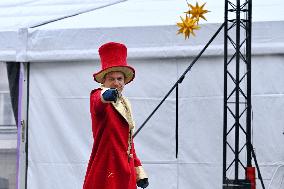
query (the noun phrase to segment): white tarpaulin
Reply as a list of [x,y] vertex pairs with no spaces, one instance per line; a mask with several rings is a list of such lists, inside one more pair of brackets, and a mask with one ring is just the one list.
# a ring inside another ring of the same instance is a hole
[[96,9],[120,2],[123,0],[55,0],[15,0],[11,1],[7,0],[2,0],[0,3],[0,30],[16,30],[20,28],[27,28],[34,27],[51,22],[55,21],[72,16],[95,10]]
[[22,54],[23,50],[25,53],[26,41],[25,36],[25,32],[29,28],[35,27],[49,23],[50,23],[78,15],[121,2],[124,0],[55,0],[57,1],[49,0],[12,0],[14,1],[6,0],[1,0],[0,3],[0,60],[5,61],[20,61]]
[[[205,25],[198,35],[201,37],[185,42],[176,35],[174,26],[154,27],[143,27],[143,30],[137,30],[135,36],[130,35],[135,28],[96,29],[88,31],[92,40],[85,43],[91,47],[83,53],[87,56],[78,61],[79,51],[74,50],[74,56],[70,55],[71,61],[66,61],[66,57],[54,57],[55,60],[41,61],[39,57],[48,56],[53,48],[48,45],[37,54],[31,50],[28,57],[38,59],[30,65],[29,131],[28,187],[32,189],[40,188],[72,188],[77,189],[81,188],[91,150],[92,142],[91,124],[89,112],[89,91],[98,86],[92,79],[92,73],[100,69],[100,65],[96,49],[101,43],[111,40],[125,42],[129,47],[129,64],[136,68],[137,76],[134,82],[126,86],[125,94],[131,100],[137,125],[139,127],[146,118],[186,68],[194,56],[216,30],[218,25]],[[150,187],[154,189],[164,188],[177,189],[187,189],[220,188],[222,184],[223,85],[222,33],[220,35],[184,80],[179,89],[179,156],[175,159],[175,92],[170,96],[135,139],[136,150],[145,166],[150,178]],[[254,23],[253,51],[254,55],[252,59],[253,142],[265,185],[275,189],[282,187],[284,152],[281,146],[284,142],[283,135],[283,105],[284,79],[283,48],[276,51],[271,51],[282,45],[283,36],[273,37],[277,31],[283,29],[283,22],[271,22],[267,27],[275,28],[266,34],[257,29],[262,27],[263,23]],[[37,37],[48,31],[36,31],[30,34],[30,38]],[[39,45],[46,41],[37,39],[33,45]],[[61,49],[61,52],[71,53],[73,49]],[[134,41],[137,36],[143,36],[143,40]],[[78,42],[84,35],[78,35]],[[118,31],[122,31],[120,35],[114,35]],[[96,40],[96,35],[104,37]],[[102,35],[107,32],[110,37]],[[56,49],[60,49],[59,45],[52,43],[56,45]],[[261,187],[258,179],[257,186]]]
[[[44,57],[38,57],[40,54],[35,54],[40,61],[48,59],[48,60],[66,57],[67,60],[71,54],[65,54],[67,49],[79,48],[74,54],[86,52],[88,57],[91,53],[86,51],[90,46],[84,46],[84,43],[90,44],[94,40],[100,42],[122,34],[124,33],[110,32],[114,28],[133,27],[133,32],[129,35],[136,35],[137,29],[143,29],[144,26],[165,26],[174,25],[180,21],[180,16],[184,16],[184,12],[188,10],[186,0],[130,0],[122,2],[118,0],[95,0],[62,0],[58,1],[46,0],[34,0],[16,1],[2,0],[0,3],[0,60],[5,61],[14,61],[23,62],[36,60],[26,54],[36,51],[43,53],[45,48],[54,48],[52,52]],[[258,0],[252,2],[253,6],[252,17],[253,22],[266,22],[260,29],[264,32],[269,32],[270,28],[266,26],[271,22],[284,20],[284,13],[282,10],[282,0]],[[224,1],[207,0],[205,6],[210,12],[206,14],[207,21],[200,20],[200,24],[211,23],[222,23],[224,20]],[[92,29],[98,29],[110,28],[109,33],[101,33],[99,29],[95,34]],[[33,33],[33,40],[27,43],[28,33]],[[143,41],[142,36],[137,36],[135,41]],[[85,57],[85,55],[76,57],[80,59]],[[195,1],[188,1],[188,3],[195,4]],[[65,51],[57,52],[63,47]],[[41,43],[44,39],[44,43],[37,45],[40,40]],[[200,5],[205,2],[198,1]],[[183,41],[182,36],[179,40]],[[100,35],[99,37],[93,37]]]
[[[203,58],[193,69],[180,88],[179,121],[179,155],[177,160],[175,156],[175,103],[174,96],[170,97],[135,140],[136,150],[150,176],[150,187],[154,189],[165,188],[177,188],[181,189],[190,188],[220,188],[222,181],[222,106],[223,78],[221,57]],[[91,125],[89,111],[89,91],[97,86],[92,80],[92,72],[99,69],[98,62],[83,61],[77,62],[32,63],[30,73],[29,134],[28,185],[29,189],[44,188],[70,188],[77,189],[81,188],[91,150],[92,142]],[[255,56],[253,60],[253,140],[257,156],[266,186],[271,182],[275,182],[274,178],[280,177],[284,174],[276,168],[283,164],[284,153],[283,148],[283,116],[279,112],[283,111],[284,97],[283,56]],[[140,125],[181,73],[188,64],[189,59],[185,58],[171,59],[133,60],[128,62],[137,69],[137,77],[134,83],[127,86],[125,93],[131,100],[137,124]],[[278,178],[278,184],[283,182]],[[273,64],[268,63],[273,60]]]

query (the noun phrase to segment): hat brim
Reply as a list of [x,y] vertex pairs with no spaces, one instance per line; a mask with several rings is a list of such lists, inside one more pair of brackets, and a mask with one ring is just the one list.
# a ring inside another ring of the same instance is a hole
[[104,78],[107,73],[114,72],[121,72],[123,73],[125,77],[124,79],[126,84],[130,83],[134,78],[135,76],[135,72],[134,68],[133,68],[129,66],[112,66],[114,67],[110,67],[93,74],[94,80],[99,83],[103,83]]

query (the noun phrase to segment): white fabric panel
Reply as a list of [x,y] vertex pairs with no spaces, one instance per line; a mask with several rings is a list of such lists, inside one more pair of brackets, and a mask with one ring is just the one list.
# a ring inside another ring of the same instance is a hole
[[284,56],[282,55],[277,56],[269,55],[264,55],[262,56],[257,56],[252,59],[252,93],[256,95],[264,95],[262,94],[271,95],[283,95],[284,93],[284,79],[283,75],[284,71],[284,59],[283,61]]
[[[32,161],[40,163],[65,162],[75,162],[73,163],[81,162],[82,156],[86,159],[88,159],[88,154],[83,153],[89,149],[85,144],[90,141],[89,136],[87,131],[91,132],[88,122],[90,123],[90,119],[86,119],[83,115],[88,115],[89,111],[88,103],[88,99],[54,99],[36,98],[30,100],[30,116],[35,117],[30,122],[31,126],[29,130],[29,137],[32,141],[29,141],[30,149],[29,153],[31,162]],[[81,147],[75,150],[74,145]],[[52,144],[56,144],[56,148],[52,145]],[[39,139],[41,142],[37,142]]]
[[278,165],[273,174],[273,180],[269,183],[269,187],[267,188],[274,189],[280,189],[284,188],[284,181],[283,183],[284,179],[283,181],[284,177],[284,165],[282,164],[283,165]]
[[254,141],[259,161],[265,165],[269,165],[281,162],[284,163],[284,149],[280,144],[284,144],[283,129],[284,129],[283,122],[283,115],[282,113],[284,109],[284,101],[283,94],[279,95],[255,96],[253,99],[254,108],[253,109],[253,114],[254,118],[253,123],[253,129]]
[[[92,28],[96,27],[103,28],[108,27],[155,26],[172,25],[180,20],[179,16],[184,16],[183,12],[188,11],[187,2],[183,0],[132,0],[128,0],[128,1],[108,7],[72,18],[63,20],[44,27],[47,29],[53,28],[53,29],[74,27],[81,28]],[[280,0],[271,0],[269,1],[263,0],[252,1],[253,6],[252,17],[253,21],[275,21],[284,20],[284,14],[280,6],[284,3]],[[208,0],[206,2],[205,9],[211,11],[205,15],[208,21],[199,21],[202,23],[222,23],[224,20],[224,1]],[[277,14],[262,14],[267,11],[268,12],[277,12]],[[199,1],[199,6],[206,1]],[[189,1],[189,3],[193,4],[197,1]],[[108,15],[116,15],[115,17]],[[92,23],[88,21],[92,19]]]
[[[0,3],[0,60],[26,62],[30,61],[37,62],[51,61],[58,60],[62,61],[79,60],[89,60],[94,58],[97,54],[96,49],[103,43],[110,40],[121,41],[125,42],[129,47],[134,48],[133,44],[139,48],[143,47],[143,50],[133,50],[136,57],[155,56],[160,53],[167,52],[163,55],[169,57],[182,56],[189,56],[196,55],[216,30],[216,26],[211,27],[209,23],[223,23],[224,1],[219,1],[211,0],[207,1],[206,8],[210,10],[207,17],[208,22],[201,21],[202,26],[200,30],[196,31],[197,37],[191,37],[190,40],[185,41],[183,35],[176,35],[177,29],[176,23],[180,20],[179,16],[187,9],[186,1],[182,0],[175,1],[163,0],[156,1],[150,0],[130,0],[120,3],[120,1],[112,0],[107,1],[103,0],[61,0],[56,2],[48,0],[34,0],[16,1],[2,0]],[[283,27],[284,13],[281,8],[283,3],[281,0],[275,0],[267,1],[263,0],[253,1],[253,23],[252,52],[260,54],[263,53],[283,53],[284,46],[283,41]],[[217,43],[221,46],[210,46],[204,54],[215,55],[221,55],[223,51],[223,44]],[[84,12],[89,10],[90,12],[64,19],[34,28],[29,27],[68,16]],[[263,14],[263,12],[277,12],[277,14]],[[22,28],[27,31],[27,35],[21,32]],[[165,51],[161,52],[161,44],[165,44],[162,49]],[[201,46],[193,46],[196,42]],[[114,3],[118,3],[111,6],[106,6]],[[171,26],[171,29],[164,29]],[[223,35],[221,35],[220,39],[223,39]],[[6,31],[12,31],[12,34]]]
[[223,119],[222,118],[223,113],[222,108],[222,98],[194,98],[181,101],[180,112],[179,116],[180,118],[180,141],[180,154],[179,158],[181,162],[190,163],[218,163],[222,162],[222,133],[223,129],[222,124]]
[[[46,29],[41,27],[30,29],[19,30],[19,32],[0,32],[0,60],[6,61],[10,59],[24,62],[69,61],[77,61],[98,59],[98,55],[97,50],[100,45],[111,40],[125,43],[128,47],[129,59],[162,58],[177,58],[192,57],[196,56],[217,30],[220,24],[206,24],[201,26],[201,29],[196,32],[196,37],[191,37],[190,40],[184,40],[184,36],[180,35],[176,35],[177,31],[177,26],[173,24],[169,25],[163,26],[116,27],[108,28],[99,28],[97,27],[83,28]],[[260,55],[267,54],[282,54],[284,47],[284,35],[278,32],[284,30],[284,21],[277,22],[254,22],[252,28],[252,53]],[[204,53],[204,56],[221,56],[223,53],[223,34],[221,32]],[[229,54],[233,52],[232,49],[229,49]]]
[[222,173],[222,165],[220,164],[197,163],[196,163],[180,163],[178,166],[178,177],[179,189],[183,189],[194,188],[199,189],[212,188],[217,189],[222,187],[222,174],[216,174],[218,173]]
[[[220,26],[220,24],[206,24],[202,25],[200,30],[196,31],[196,37],[192,37],[188,40],[184,40],[184,36],[180,35],[176,35],[178,29],[176,25],[171,24],[164,26],[148,26],[126,27],[98,28],[97,27],[83,28],[47,29],[41,27],[28,30],[28,41],[26,46],[27,56],[26,60],[38,62],[59,60],[61,61],[98,59],[98,55],[97,50],[100,45],[111,40],[125,43],[128,46],[129,58],[168,58],[192,57],[196,56],[210,39]],[[279,54],[283,53],[284,45],[284,35],[278,32],[284,30],[284,21],[277,22],[254,22],[252,28],[252,54]],[[221,32],[204,53],[205,56],[214,56],[223,54],[223,33]],[[232,47],[228,53],[233,52]]]
[[[214,164],[222,162],[222,150],[223,100],[223,66],[221,57],[211,57],[209,58],[202,58],[195,64],[187,75],[180,87],[180,98],[181,98],[179,106],[180,132],[179,130],[180,136],[179,140],[180,144],[180,161],[184,163],[199,164],[197,163]],[[192,59],[179,59],[178,69],[180,75],[184,72]]]
[[[164,162],[175,161],[175,101],[168,101],[163,104],[163,108],[159,110],[152,118],[138,135],[135,139],[136,143],[135,144],[137,151],[142,152],[138,154],[140,158],[144,161],[149,162],[157,162],[155,161]],[[134,115],[136,119],[137,127],[147,118],[150,113],[159,102],[159,100],[148,99],[138,100],[131,100],[133,108],[136,109]]]
[[92,62],[70,62],[66,63],[62,62],[44,63],[40,63],[39,65],[35,65],[38,63],[31,63],[31,76],[32,78],[30,86],[34,88],[30,89],[38,92],[30,95],[35,95],[35,97],[44,98],[64,98],[68,97],[87,98],[89,99],[89,93],[93,88],[99,85],[95,82],[94,82],[92,77],[93,73],[100,69],[99,61],[94,61]]
[[[144,165],[150,177],[150,187],[154,189],[163,188],[183,189],[191,187],[196,189],[211,188],[220,188],[222,183],[222,148],[223,126],[223,57],[214,56],[200,59],[185,78],[179,89],[179,158],[175,160],[175,93],[174,91],[135,139],[136,150]],[[35,63],[31,63],[29,121],[29,156],[28,185],[30,189],[36,189],[43,184],[47,188],[81,188],[92,145],[91,126],[89,114],[89,91],[98,86],[92,79],[92,73],[100,69],[98,60],[91,61]],[[283,125],[284,121],[282,115],[284,102],[283,95],[283,55],[270,55],[268,56],[254,56],[252,60],[253,64],[252,82],[253,124],[253,141],[261,171],[266,187],[270,185],[272,189],[276,189],[281,183],[282,168],[284,160],[283,142]],[[141,125],[192,60],[192,58],[183,58],[135,59],[129,59],[129,64],[136,68],[136,77],[133,83],[126,86],[125,91],[131,102],[137,127]],[[244,143],[244,136],[240,137]],[[243,153],[240,158],[245,158]],[[230,173],[233,177],[233,169]],[[260,186],[259,180],[256,185]],[[233,155],[229,153],[228,158]]]
[[[179,20],[179,16],[183,16],[183,12],[187,11],[187,5],[185,0],[174,0],[176,1],[164,0],[157,1],[151,0],[129,0],[124,3],[94,11],[71,18],[56,22],[46,27],[54,29],[70,27],[84,28],[97,27],[123,27],[128,26],[171,25],[175,23]],[[87,11],[114,3],[119,1],[91,0],[59,0],[55,1],[47,0],[24,0],[16,1],[2,0],[0,3],[0,29],[7,28],[12,28],[16,29],[34,26],[49,21]],[[284,20],[284,14],[281,8],[284,3],[280,0],[272,0],[268,1],[262,0],[253,1],[253,10],[252,15],[253,21],[275,21]],[[209,23],[223,23],[224,1],[207,0],[206,9],[211,10],[206,16]],[[263,14],[263,12],[277,12],[277,14]],[[203,24],[206,21],[200,20]],[[196,2],[189,2],[194,4]]]
[[[129,58],[135,57],[148,58],[150,54],[155,57],[165,57],[181,55],[179,56],[188,56],[188,52],[194,54],[190,51],[197,49],[199,52],[199,48],[205,44],[216,31],[220,24],[211,24],[207,25],[204,25],[203,30],[198,31],[199,38],[192,38],[191,40],[185,41],[183,36],[179,35],[176,35],[177,27],[173,25],[168,26],[130,27],[96,28],[74,29],[70,29],[48,30],[40,28],[30,29],[28,38],[29,38],[27,49],[27,55],[29,60],[41,61],[44,60],[55,60],[86,59],[98,59],[97,50],[103,43],[110,41],[115,41],[122,42],[127,45],[128,49]],[[221,34],[212,44],[221,45],[223,41]],[[190,48],[190,50],[184,49],[186,46]]]
[[[177,64],[174,59],[142,59],[140,60],[128,60],[129,64],[135,66],[136,71],[135,73],[136,75],[135,82],[131,83],[125,88],[125,92],[128,97],[135,98],[142,98],[159,99],[163,97],[169,90],[176,81],[177,79]],[[163,70],[166,70],[166,73],[163,77]],[[170,98],[175,98],[175,96],[170,96]],[[150,108],[153,109],[153,107]]]
[[17,48],[19,44],[17,37],[17,31],[1,31],[0,34],[0,61],[11,61],[15,60],[15,59]]
[[[283,74],[284,68],[283,55],[275,56],[269,56],[259,56],[254,58],[253,61],[252,73],[253,93],[252,101],[253,105],[253,140],[257,157],[259,162],[262,173],[266,186],[272,189],[278,189],[283,188],[283,179],[284,174],[282,168],[284,164],[284,148],[281,146],[284,142],[283,132],[284,128],[283,114],[284,98],[283,83],[284,79]],[[259,181],[256,185],[260,185]]]
[[[186,76],[180,88],[180,95],[182,98],[215,97],[223,97],[223,82],[224,78],[223,71],[223,58],[218,56],[219,57],[210,57],[202,58],[193,66],[191,70]],[[178,71],[179,75],[183,74],[184,72],[193,60],[193,58],[184,59],[178,59]]]
[[150,164],[152,163],[146,164],[145,162],[144,166],[147,171],[147,173],[149,177],[149,183],[152,183],[146,188],[161,189],[159,188],[172,189],[176,189],[178,188],[177,177],[178,179],[177,164],[171,163],[166,164],[162,163]]
[[2,0],[0,3],[0,30],[13,29],[26,28],[31,27],[62,18],[73,15],[96,9],[97,8],[103,7],[119,1],[111,0],[59,0],[55,1],[51,0],[16,0],[11,1],[7,0]]
[[29,188],[73,188],[81,188],[92,144],[91,125],[91,121],[89,115],[89,93],[91,89],[95,84],[92,80],[92,68],[97,69],[95,63],[90,62],[83,65],[74,63],[70,68],[66,69],[66,64],[44,64],[31,64],[30,92],[29,125],[29,159],[28,184]]
[[28,182],[27,184],[29,188],[40,188],[44,189],[57,188],[74,188],[78,189],[82,188],[82,182],[84,178],[85,170],[86,169],[84,164],[72,163],[63,162],[57,163],[51,162],[53,163],[36,163],[30,160],[29,164],[28,179],[29,177]]

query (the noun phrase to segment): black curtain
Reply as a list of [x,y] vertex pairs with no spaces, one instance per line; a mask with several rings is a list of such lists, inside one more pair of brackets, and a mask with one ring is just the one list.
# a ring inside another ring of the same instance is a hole
[[9,86],[11,101],[13,111],[16,124],[18,123],[18,103],[19,89],[19,85],[20,67],[20,63],[18,62],[6,62],[7,71]]

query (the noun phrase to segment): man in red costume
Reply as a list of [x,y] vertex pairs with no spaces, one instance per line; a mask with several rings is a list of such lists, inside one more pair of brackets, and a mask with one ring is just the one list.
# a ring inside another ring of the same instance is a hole
[[132,81],[135,76],[135,70],[131,67],[127,65],[126,56],[127,58],[127,49],[125,45],[119,43],[112,42],[102,45],[99,49],[99,53],[101,60],[102,70],[93,75],[95,81],[102,84],[101,87],[92,91],[90,97],[90,109],[92,121],[92,127],[94,142],[84,182],[83,189],[137,189],[136,185],[145,189],[148,185],[148,178],[135,151],[132,135],[133,135],[134,125],[130,104],[126,97],[122,96],[122,91],[125,85]]

